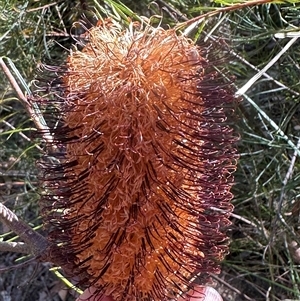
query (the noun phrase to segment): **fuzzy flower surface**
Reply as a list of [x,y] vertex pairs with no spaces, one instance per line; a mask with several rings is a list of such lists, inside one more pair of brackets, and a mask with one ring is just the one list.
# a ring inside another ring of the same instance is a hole
[[233,93],[223,81],[207,56],[207,48],[201,49],[186,37],[178,35],[175,30],[131,25],[125,30],[113,22],[89,28],[84,46],[71,51],[60,79],[61,124],[53,130],[57,147],[63,151],[56,155],[59,163],[50,168],[45,168],[45,185],[50,192],[44,196],[44,219],[51,227],[50,239],[60,246],[61,255],[84,286],[95,286],[98,292],[111,296],[118,301],[170,300],[190,289],[190,281],[195,275],[219,272],[219,262],[228,253],[227,239],[223,229],[229,224],[228,216],[232,208],[230,191],[233,181],[232,173],[235,169],[236,159],[232,129],[226,123],[226,109],[234,100]]

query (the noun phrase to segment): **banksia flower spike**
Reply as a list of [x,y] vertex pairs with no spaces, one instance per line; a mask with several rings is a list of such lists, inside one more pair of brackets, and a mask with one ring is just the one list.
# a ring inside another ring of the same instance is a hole
[[85,36],[86,42],[81,49],[71,51],[65,66],[61,70],[57,92],[59,96],[60,121],[53,131],[56,149],[62,151],[48,155],[57,159],[60,163],[45,167],[45,187],[47,192],[43,197],[43,210],[46,224],[51,226],[50,239],[59,246],[54,256],[61,258],[68,270],[79,278],[79,283],[86,287],[94,286],[99,293],[112,296],[116,301],[151,300],[166,300],[175,298],[191,287],[191,280],[196,274],[204,279],[209,273],[219,273],[219,261],[223,259],[228,250],[224,228],[229,224],[228,216],[232,209],[230,191],[233,181],[232,173],[235,169],[236,154],[233,146],[235,138],[230,127],[225,124],[226,114],[234,100],[233,93],[208,57],[210,49],[200,48],[184,36],[177,34],[175,30],[131,23],[126,30],[112,20],[88,30]]

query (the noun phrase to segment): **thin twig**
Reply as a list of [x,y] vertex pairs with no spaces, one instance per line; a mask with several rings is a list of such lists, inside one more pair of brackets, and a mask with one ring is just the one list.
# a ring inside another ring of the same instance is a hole
[[[275,79],[267,73],[265,72],[267,71],[263,71],[250,63],[245,59],[232,50],[232,51],[229,52],[231,53],[237,58],[250,67],[254,70],[256,71],[263,76],[272,81],[276,84],[284,89],[285,89],[297,96],[299,96],[300,94],[296,91],[285,85],[279,81]],[[239,91],[241,89],[240,87]]]
[[[28,184],[28,182],[22,181],[9,181],[9,185],[14,186],[23,186]],[[3,183],[0,183],[0,187],[5,187],[7,186],[7,182]],[[38,184],[37,182],[30,182],[31,185]]]
[[0,251],[3,252],[14,252],[19,253],[30,254],[30,247],[26,244],[22,242],[11,242],[1,241],[0,244]]
[[290,147],[296,152],[297,152],[297,155],[300,155],[300,151],[297,147],[293,142],[284,132],[266,113],[246,94],[243,95],[243,96],[259,113],[263,118],[267,120],[270,125],[275,129],[281,138],[285,140]]
[[227,287],[244,298],[245,298],[245,300],[253,301],[255,300],[251,298],[245,294],[244,294],[239,290],[234,287],[227,282],[221,278],[215,275],[212,275],[212,279],[213,278],[217,281],[221,283],[225,286]]
[[22,241],[23,241],[28,245],[29,249],[29,253],[35,255],[33,256],[38,256],[45,255],[46,251],[50,246],[46,238],[41,235],[34,230],[20,219],[17,216],[17,215],[10,210],[4,205],[0,202],[0,218],[8,227],[10,229],[18,235]]
[[20,171],[16,170],[6,170],[0,169],[0,176],[5,177],[26,177],[30,176],[30,173]]
[[174,19],[175,14],[176,16],[176,21],[178,21],[178,19],[181,19],[185,21],[188,21],[188,18],[182,13],[178,10],[176,9],[166,2],[162,0],[156,0],[157,3],[162,5],[162,9],[166,11],[167,11],[170,16],[170,17]]
[[25,266],[31,263],[36,262],[36,258],[32,258],[28,260],[19,264],[18,264],[11,266],[3,268],[0,268],[0,273],[6,272],[20,268]]
[[284,203],[285,189],[289,179],[291,178],[294,168],[297,156],[298,154],[299,156],[300,143],[300,139],[299,137],[297,144],[297,150],[294,150],[293,156],[288,170],[283,181],[283,185],[280,192],[280,196],[278,204],[277,213],[277,214],[272,223],[272,232],[270,236],[270,241],[268,245],[267,244],[267,248],[272,241],[273,240],[276,229],[276,224],[279,219],[285,226],[288,229],[295,235],[294,229],[287,224],[281,212],[284,205]]
[[58,2],[55,2],[42,6],[26,10],[27,12],[31,12],[41,10],[43,10],[50,7],[58,4]]
[[[255,228],[257,228],[257,225],[249,220],[239,215],[233,213],[229,213],[231,217],[235,218],[244,222],[254,227]],[[215,207],[211,207],[212,210],[223,213],[224,214],[228,213],[228,212],[222,209]]]
[[53,138],[50,132],[48,126],[41,123],[39,117],[39,113],[36,112],[20,88],[18,84],[7,66],[4,61],[2,57],[0,57],[0,64],[6,76],[17,94],[19,99],[22,103],[35,124],[36,128],[40,130],[42,134],[43,139],[47,142],[51,144],[52,140],[53,142]]
[[[18,132],[18,134],[26,140],[31,142],[31,139],[22,132]],[[13,130],[16,130],[16,128],[12,125],[6,121],[4,120],[2,120],[3,123]],[[44,152],[44,151],[40,146],[36,144],[35,147],[42,152]]]
[[[284,203],[285,189],[287,184],[292,175],[294,168],[296,160],[298,153],[295,149],[292,157],[290,165],[283,181],[283,186],[282,186],[279,200],[278,207],[277,211],[278,215],[274,222],[276,222],[279,217],[282,221],[283,219],[281,212],[283,205],[284,207]],[[299,137],[297,144],[297,148],[299,151],[300,147],[300,139]]]
[[273,66],[286,51],[297,41],[298,37],[295,37],[291,39],[277,55],[262,69],[256,74],[242,87],[236,92],[236,96],[238,97],[245,94],[250,88],[266,71]]
[[246,1],[242,3],[233,4],[229,6],[217,8],[213,11],[200,15],[197,17],[191,19],[178,24],[175,28],[175,29],[179,29],[187,26],[189,27],[185,29],[185,34],[186,34],[192,30],[202,21],[206,19],[219,14],[223,12],[229,12],[241,9],[248,7],[275,2],[277,1],[275,0],[255,0],[251,1]]

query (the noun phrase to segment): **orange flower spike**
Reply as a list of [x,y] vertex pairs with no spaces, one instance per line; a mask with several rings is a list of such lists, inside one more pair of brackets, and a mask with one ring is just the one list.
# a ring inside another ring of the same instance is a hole
[[[214,64],[207,59],[207,49],[201,49],[186,37],[177,35],[175,31],[147,26],[143,29],[132,26],[125,30],[111,20],[107,27],[104,23],[89,30],[87,36],[88,41],[82,50],[75,50],[70,53],[62,77],[62,106],[63,126],[55,130],[57,145],[64,149],[59,165],[47,170],[46,180],[50,189],[50,194],[44,197],[46,210],[45,218],[54,229],[49,236],[55,243],[63,243],[60,249],[61,254],[83,285],[96,287],[100,293],[112,296],[116,301],[168,300],[190,289],[190,278],[200,273],[203,278],[209,273],[219,273],[218,263],[228,251],[226,235],[222,231],[229,223],[227,218],[232,208],[230,191],[233,181],[232,173],[235,168],[236,153],[233,146],[235,139],[231,129],[225,123],[227,106],[234,101],[233,93],[214,70]],[[53,214],[53,209],[63,209],[63,215]]]

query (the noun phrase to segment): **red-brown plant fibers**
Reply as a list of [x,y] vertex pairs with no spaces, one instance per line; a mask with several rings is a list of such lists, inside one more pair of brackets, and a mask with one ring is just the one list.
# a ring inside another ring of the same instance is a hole
[[151,300],[167,300],[187,290],[190,285],[190,279],[197,274],[215,273],[219,271],[218,263],[228,251],[226,236],[222,228],[230,223],[227,218],[232,208],[230,191],[236,156],[233,144],[235,139],[229,126],[225,124],[226,107],[234,100],[232,91],[222,83],[219,73],[213,70],[213,63],[206,58],[207,48],[201,49],[186,37],[176,34],[175,30],[150,27],[138,28],[132,24],[125,31],[117,24],[110,22],[91,28],[86,35],[87,42],[81,50],[76,49],[71,52],[61,77],[60,91],[62,124],[54,130],[56,145],[63,152],[56,155],[60,163],[45,171],[45,185],[49,191],[44,197],[46,223],[53,226],[49,237],[56,243],[62,243],[59,248],[62,258],[84,286],[94,285],[99,292],[113,297],[116,301]]

